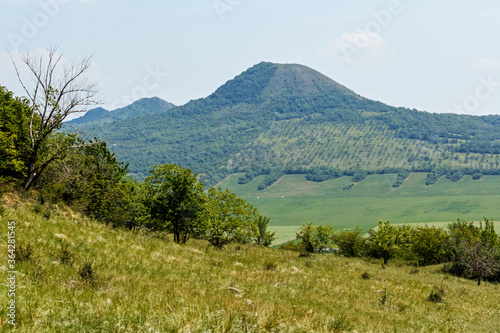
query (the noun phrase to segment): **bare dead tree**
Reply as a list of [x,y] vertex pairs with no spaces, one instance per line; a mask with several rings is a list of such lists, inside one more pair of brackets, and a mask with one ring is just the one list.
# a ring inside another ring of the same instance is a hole
[[91,64],[92,56],[86,57],[69,65],[63,63],[63,55],[57,53],[57,45],[49,47],[46,54],[28,54],[20,56],[20,62],[28,68],[29,78],[23,78],[15,61],[11,58],[19,80],[26,93],[31,105],[31,116],[29,132],[31,143],[29,155],[27,159],[27,175],[23,184],[26,189],[30,188],[44,171],[53,161],[63,158],[70,151],[82,146],[76,145],[74,140],[59,140],[58,144],[52,144],[51,139],[62,126],[65,119],[72,114],[85,112],[100,102],[96,83],[91,83],[84,77]]

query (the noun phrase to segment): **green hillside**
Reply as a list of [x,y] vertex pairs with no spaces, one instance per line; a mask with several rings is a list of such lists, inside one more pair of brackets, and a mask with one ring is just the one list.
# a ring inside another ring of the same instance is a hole
[[399,188],[391,187],[396,178],[396,174],[371,175],[346,192],[343,188],[352,182],[351,177],[343,177],[319,183],[305,180],[304,175],[284,175],[273,187],[260,191],[256,189],[263,175],[245,185],[238,184],[239,174],[230,176],[219,185],[234,192],[258,208],[261,213],[271,218],[270,229],[277,232],[278,243],[293,239],[300,226],[308,221],[318,224],[331,224],[336,228],[353,228],[359,225],[364,232],[376,226],[378,220],[389,220],[393,223],[427,223],[442,222],[446,224],[459,218],[474,221],[487,217],[500,222],[500,212],[498,203],[500,202],[500,176],[486,176],[480,180],[474,180],[468,175],[459,182],[453,182],[443,177],[433,186],[425,186],[426,173],[412,173]]
[[[175,244],[171,238],[156,234],[112,228],[80,216],[67,208],[36,204],[8,193],[5,202],[6,209],[0,218],[2,234],[7,235],[7,221],[14,221],[16,235],[16,261],[15,328],[8,324],[7,309],[10,299],[6,287],[0,295],[0,332],[58,332],[273,332],[495,332],[500,326],[498,313],[499,285],[485,282],[480,286],[474,281],[441,274],[441,266],[411,267],[390,263],[382,268],[379,259],[347,258],[329,254],[298,258],[297,252],[272,249],[250,245],[234,245],[219,251],[203,241],[193,240],[184,245]],[[442,300],[433,302],[428,300],[434,290],[443,290]],[[7,282],[5,254],[1,274]],[[7,242],[0,242],[0,251],[7,254]]]
[[209,96],[163,112],[143,116],[85,126],[85,133],[91,137],[96,136],[110,143],[118,158],[130,164],[129,169],[136,178],[143,179],[152,164],[175,163],[193,169],[207,185],[213,185],[230,174],[246,171],[247,182],[257,175],[273,173],[279,177],[283,173],[309,173],[312,168],[321,166],[350,175],[360,169],[370,173],[397,172],[401,170],[427,172],[436,171],[438,176],[458,170],[471,175],[475,173],[498,174],[500,165],[500,116],[485,116],[479,117],[449,114],[434,114],[389,106],[379,102],[366,99],[318,72],[301,65],[267,63],[263,62],[249,69],[223,85]]
[[84,128],[90,126],[99,126],[103,124],[108,123],[125,120],[126,119],[138,118],[147,115],[165,112],[176,106],[171,103],[165,101],[157,97],[151,98],[142,98],[127,106],[111,111],[99,107],[91,110],[84,114],[82,117],[64,123],[73,127]]

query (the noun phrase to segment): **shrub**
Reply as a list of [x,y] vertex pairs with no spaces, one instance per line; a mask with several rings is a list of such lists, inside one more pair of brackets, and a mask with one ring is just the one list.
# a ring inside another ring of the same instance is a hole
[[423,266],[441,263],[446,259],[446,254],[445,245],[449,236],[443,229],[434,227],[435,226],[430,227],[426,226],[417,228],[414,233],[412,233],[410,241],[411,242],[410,251],[414,256],[415,264]]
[[359,257],[364,255],[366,251],[366,239],[361,236],[361,230],[358,225],[354,231],[344,230],[335,236],[335,243],[339,249],[339,253],[347,257]]
[[78,270],[78,274],[83,282],[89,285],[93,288],[99,286],[100,282],[100,280],[97,274],[93,265],[93,261],[89,260],[85,260],[79,268]]
[[352,180],[354,182],[360,182],[365,179],[367,175],[365,171],[358,171],[354,173]]
[[31,258],[33,253],[33,249],[29,243],[26,247],[20,244],[15,247],[15,257],[17,261],[27,261]]
[[383,258],[385,265],[389,259],[401,254],[401,252],[408,249],[411,236],[412,231],[413,233],[413,228],[409,226],[404,226],[398,227],[391,225],[389,221],[379,221],[377,230],[370,230],[370,235],[368,239],[369,249],[369,254],[374,257]]
[[305,223],[307,224],[301,226],[301,228],[300,232],[296,234],[296,238],[299,242],[300,246],[308,253],[312,253],[316,251],[318,244],[317,240],[314,234],[315,234],[315,227],[312,222]]
[[58,254],[58,258],[61,263],[71,265],[73,261],[73,254],[70,250],[69,248],[69,244],[61,240],[60,241],[60,250]]
[[444,289],[441,287],[433,287],[427,299],[427,301],[435,303],[441,303],[443,302],[443,298],[445,294]]

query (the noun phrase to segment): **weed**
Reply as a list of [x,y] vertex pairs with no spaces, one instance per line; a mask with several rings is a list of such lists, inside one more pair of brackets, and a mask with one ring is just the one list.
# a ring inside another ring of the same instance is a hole
[[277,266],[274,262],[268,261],[264,264],[264,270],[271,271],[275,271],[277,268]]
[[58,258],[61,263],[71,265],[73,261],[73,254],[70,250],[69,248],[69,244],[67,243],[62,240],[60,240],[60,244],[61,246],[60,250],[58,254]]
[[351,324],[345,315],[346,314],[343,314],[336,318],[331,318],[328,322],[327,327],[327,331],[333,333],[348,332],[352,330],[352,326]]
[[16,246],[15,251],[15,258],[19,261],[29,261],[33,253],[33,248],[31,247],[31,243],[26,246],[20,245]]
[[428,295],[427,301],[435,303],[441,303],[444,301],[443,298],[445,294],[444,289],[441,287],[433,287],[431,291],[429,297]]
[[100,280],[93,266],[94,262],[89,260],[85,260],[79,268],[78,270],[78,274],[83,282],[89,285],[93,288],[97,288],[100,284]]
[[304,257],[306,258],[311,256],[312,255],[308,252],[304,251],[300,251],[299,256],[297,256],[301,258]]
[[380,295],[378,303],[379,306],[384,306],[386,304],[387,300],[387,294],[386,290],[379,291]]
[[28,268],[27,275],[32,282],[39,282],[43,277],[45,273],[44,268],[40,265],[34,265],[34,266],[29,269]]
[[280,324],[281,322],[281,317],[279,311],[275,310],[267,317],[265,322],[263,326],[264,330],[268,332],[271,331],[275,331]]
[[361,275],[361,278],[367,280],[371,278],[371,276],[368,272],[364,271]]
[[412,267],[409,272],[411,274],[418,274],[419,272],[418,268],[416,267]]

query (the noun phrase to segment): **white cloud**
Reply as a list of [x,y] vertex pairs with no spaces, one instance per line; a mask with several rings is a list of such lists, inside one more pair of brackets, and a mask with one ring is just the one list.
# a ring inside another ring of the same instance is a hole
[[379,68],[381,64],[386,62],[392,58],[392,54],[388,49],[387,44],[380,34],[364,30],[358,30],[358,32],[344,33],[338,38],[329,42],[326,46],[316,50],[316,54],[323,56],[333,56],[343,58],[348,64],[355,63],[360,63],[368,67],[375,68]]
[[367,51],[381,49],[385,47],[385,41],[379,34],[363,30],[358,31],[360,32],[342,33],[341,37],[329,42],[327,46],[317,50],[317,54],[322,55],[344,55],[352,52],[359,53],[364,50]]
[[498,60],[491,59],[487,58],[483,58],[474,62],[473,66],[475,70],[483,71],[492,72],[500,71],[500,61]]

